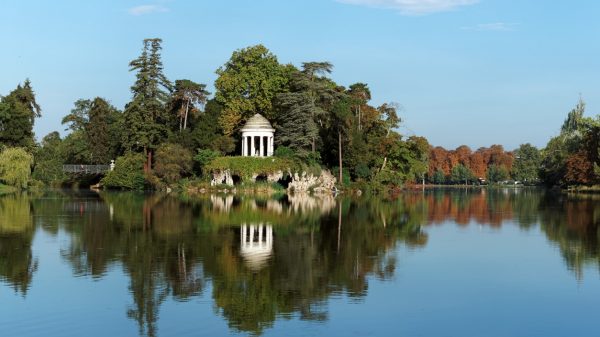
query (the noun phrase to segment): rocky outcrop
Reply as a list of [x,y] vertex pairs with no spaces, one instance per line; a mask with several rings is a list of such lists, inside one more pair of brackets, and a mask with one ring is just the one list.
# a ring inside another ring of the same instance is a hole
[[336,178],[327,170],[322,170],[320,175],[318,176],[304,172],[302,174],[294,173],[293,175],[290,173],[292,180],[289,184],[288,191],[292,191],[296,193],[300,193],[312,191],[315,193],[331,193],[334,189],[336,182]]
[[[270,183],[280,182],[287,179],[285,178],[290,176],[291,180],[288,186],[288,191],[296,193],[305,193],[311,191],[315,193],[331,193],[335,190],[336,178],[327,170],[322,170],[318,176],[304,171],[301,173],[288,171],[286,175],[283,171],[279,171],[266,175],[266,181]],[[214,172],[212,174],[211,186],[223,185],[234,186],[234,180],[230,170],[224,170],[220,171]],[[253,174],[251,178],[251,182],[256,182],[261,175],[265,179],[265,175]]]
[[224,171],[214,172],[212,174],[211,186],[215,186],[223,184],[226,185],[230,186],[234,186],[234,182],[230,171],[228,170],[222,170]]

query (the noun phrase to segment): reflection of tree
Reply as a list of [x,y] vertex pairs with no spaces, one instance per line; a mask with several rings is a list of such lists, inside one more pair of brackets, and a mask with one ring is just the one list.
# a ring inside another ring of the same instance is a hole
[[[272,326],[277,318],[297,318],[316,321],[328,319],[327,302],[332,294],[344,294],[360,302],[368,292],[370,278],[388,279],[393,277],[397,265],[396,246],[422,247],[427,244],[428,238],[421,225],[455,221],[460,224],[476,223],[497,226],[514,221],[524,229],[538,223],[546,236],[559,247],[568,267],[580,277],[585,264],[600,266],[600,202],[596,199],[550,195],[527,189],[515,190],[489,189],[482,190],[430,191],[404,194],[393,200],[368,199],[336,199],[323,202],[305,199],[257,199],[245,197],[183,201],[173,197],[124,193],[49,194],[31,201],[24,194],[0,197],[0,278],[25,295],[37,266],[31,251],[34,224],[53,234],[64,229],[71,237],[71,245],[61,253],[76,274],[100,278],[112,267],[121,266],[129,277],[132,302],[126,316],[136,321],[142,335],[156,336],[161,304],[170,298],[183,302],[201,294],[206,282],[211,282],[214,305],[232,329],[257,334]],[[273,237],[269,260],[253,267],[242,255],[240,225],[272,224]]]
[[403,197],[407,204],[413,204],[421,200],[425,203],[427,210],[427,221],[431,224],[442,224],[449,221],[453,221],[460,225],[467,225],[472,222],[498,227],[504,222],[516,220],[521,227],[528,227],[537,222],[537,209],[539,205],[540,191],[532,189],[454,189],[448,190],[440,189],[427,192],[423,194],[408,194]]
[[203,287],[203,281],[194,251],[197,243],[192,231],[192,208],[172,198],[166,198],[159,195],[146,196],[132,193],[102,193],[100,198],[92,195],[85,198],[77,198],[63,205],[60,209],[69,211],[73,216],[73,220],[64,224],[64,228],[72,235],[71,246],[63,255],[72,265],[75,273],[101,277],[112,263],[119,262],[130,277],[130,289],[134,302],[127,315],[138,322],[141,335],[155,336],[157,332],[156,324],[160,305],[170,295],[179,300],[186,300],[193,296],[199,295]]
[[[134,299],[127,316],[137,321],[142,335],[156,335],[159,307],[170,295],[181,301],[199,295],[206,280],[211,280],[215,305],[233,329],[259,334],[279,317],[297,316],[307,320],[327,320],[326,302],[330,294],[343,292],[359,299],[367,293],[369,275],[384,278],[392,277],[396,262],[391,252],[399,240],[418,247],[426,243],[426,236],[420,229],[422,205],[409,206],[400,201],[392,203],[380,201],[345,201],[340,208],[328,206],[325,213],[314,207],[299,207],[288,200],[259,200],[239,197],[228,203],[228,211],[224,213],[222,207],[213,208],[216,201],[208,199],[186,203],[171,197],[102,193],[100,199],[86,200],[87,210],[77,220],[64,226],[73,236],[71,248],[63,255],[73,264],[75,272],[101,276],[111,263],[119,261],[130,278],[130,289]],[[239,226],[245,218],[250,225],[254,219],[266,219],[283,221],[283,225],[273,221],[272,255],[266,264],[254,268],[242,257]]]
[[426,241],[426,236],[421,230],[412,208],[408,208],[399,202],[393,204],[375,201],[363,201],[359,203],[346,200],[340,208],[341,214],[338,219],[338,212],[324,214],[316,227],[297,226],[292,228],[274,226],[275,235],[271,263],[258,271],[246,264],[236,249],[238,240],[234,229],[222,228],[210,234],[214,237],[208,240],[219,247],[207,247],[204,265],[205,273],[213,279],[213,294],[217,307],[233,329],[259,334],[266,328],[272,325],[276,317],[291,317],[295,315],[307,320],[327,320],[326,300],[333,293],[343,292],[358,299],[366,294],[369,274],[384,278],[391,277],[395,268],[395,258],[389,254],[399,240],[414,245],[423,245]]
[[540,215],[541,229],[549,239],[557,244],[569,269],[575,272],[577,278],[583,278],[583,268],[588,262],[600,268],[600,199],[596,196],[579,196],[549,195],[542,200]]
[[24,194],[15,194],[0,197],[0,281],[4,281],[11,285],[15,290],[25,295],[30,285],[38,265],[37,259],[34,258],[31,250],[31,246],[33,238],[33,231],[31,209],[29,198]]

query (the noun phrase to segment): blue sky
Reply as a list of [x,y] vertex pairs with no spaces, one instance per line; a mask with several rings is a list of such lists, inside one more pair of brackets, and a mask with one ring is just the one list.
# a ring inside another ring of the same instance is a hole
[[26,78],[30,78],[43,109],[43,117],[36,122],[35,131],[39,138],[54,130],[64,131],[59,122],[79,98],[104,97],[121,109],[130,98],[129,88],[134,77],[128,70],[128,62],[140,53],[142,39],[157,36],[164,40],[163,58],[166,75],[172,80],[186,78],[212,86],[216,76],[213,72],[229,58],[233,50],[262,43],[278,56],[280,62],[298,65],[304,61],[331,61],[335,67],[332,78],[343,85],[366,81],[372,90],[374,104],[393,101],[403,105],[401,133],[426,136],[432,144],[453,148],[463,143],[475,148],[498,143],[510,150],[527,141],[542,147],[550,137],[557,134],[562,122],[581,94],[588,105],[587,116],[600,113],[600,2],[589,0],[521,0],[230,0],[208,1],[161,0],[43,1],[2,1],[0,12],[0,94],[6,94]]

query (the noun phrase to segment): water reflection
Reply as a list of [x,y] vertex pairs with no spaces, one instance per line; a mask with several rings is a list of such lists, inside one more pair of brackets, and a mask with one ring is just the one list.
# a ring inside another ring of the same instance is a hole
[[7,195],[0,198],[0,280],[5,282],[12,286],[15,291],[20,293],[24,296],[26,295],[38,265],[37,259],[33,257],[31,248],[34,232],[29,197],[24,194]]
[[131,304],[124,314],[138,324],[140,335],[156,336],[161,304],[168,300],[185,301],[204,295],[211,297],[217,312],[225,319],[232,330],[260,334],[278,319],[295,318],[314,321],[328,321],[328,299],[334,294],[344,294],[359,302],[367,295],[370,278],[385,280],[393,278],[400,258],[395,248],[401,244],[415,249],[428,244],[427,227],[450,223],[466,226],[473,223],[497,228],[513,223],[526,230],[538,224],[549,240],[558,246],[567,266],[579,279],[586,264],[600,266],[599,243],[600,202],[592,197],[580,198],[544,193],[534,190],[460,190],[405,194],[393,200],[294,196],[277,199],[224,196],[213,196],[198,200],[187,200],[175,197],[124,193],[48,193],[42,196],[13,195],[0,198],[0,280],[25,296],[37,269],[37,261],[31,252],[35,227],[54,235],[61,231],[68,233],[69,243],[60,253],[75,275],[100,279],[116,268],[123,269],[129,279]]

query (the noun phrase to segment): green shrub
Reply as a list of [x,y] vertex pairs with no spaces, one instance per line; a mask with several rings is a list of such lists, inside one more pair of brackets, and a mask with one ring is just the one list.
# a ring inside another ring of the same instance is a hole
[[196,155],[195,155],[193,159],[197,164],[197,165],[199,172],[205,175],[209,172],[204,172],[206,165],[219,156],[220,152],[209,149],[198,149],[198,151]]
[[145,155],[134,153],[130,153],[118,158],[115,163],[115,167],[113,171],[111,171],[102,179],[101,184],[109,188],[136,190],[143,190],[145,185],[145,181],[143,169],[145,161]]
[[22,148],[7,148],[0,153],[0,181],[10,186],[23,189],[27,188],[31,180],[31,168],[33,164],[33,156],[24,149]]
[[275,157],[284,158],[293,158],[295,157],[295,153],[291,148],[284,146],[280,146],[275,149],[274,154]]
[[154,174],[159,178],[168,184],[172,184],[178,182],[182,177],[191,175],[193,163],[190,151],[177,144],[165,143],[160,146],[156,151],[154,169]]

